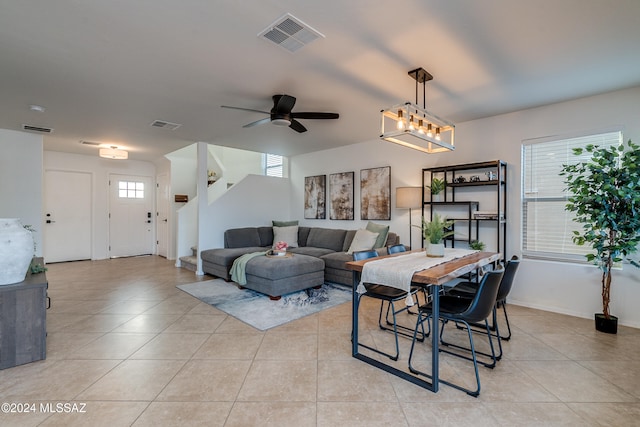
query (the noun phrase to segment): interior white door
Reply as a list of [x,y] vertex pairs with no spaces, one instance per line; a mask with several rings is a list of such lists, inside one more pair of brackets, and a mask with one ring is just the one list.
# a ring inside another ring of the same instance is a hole
[[109,235],[110,257],[120,257],[152,254],[154,250],[154,216],[153,201],[154,193],[152,185],[152,178],[147,176],[130,176],[110,174],[110,195]]
[[92,189],[92,174],[85,172],[50,170],[45,170],[44,185],[44,207],[45,217],[43,235],[43,251],[44,259],[48,263],[91,259],[91,232],[92,228],[91,213]]
[[169,202],[170,198],[169,194],[170,190],[169,182],[167,174],[162,174],[157,176],[156,188],[156,202],[157,206],[156,219],[156,236],[157,234],[156,246],[157,254],[166,258],[168,258],[169,222]]

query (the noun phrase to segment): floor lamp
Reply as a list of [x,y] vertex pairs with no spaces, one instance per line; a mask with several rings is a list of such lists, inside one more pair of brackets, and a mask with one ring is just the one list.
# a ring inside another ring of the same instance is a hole
[[396,187],[396,209],[409,209],[409,247],[412,248],[412,209],[421,207],[423,202],[423,196],[422,187]]

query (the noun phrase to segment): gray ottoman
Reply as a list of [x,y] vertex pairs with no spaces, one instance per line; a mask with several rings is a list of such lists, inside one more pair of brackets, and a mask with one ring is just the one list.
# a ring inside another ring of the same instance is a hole
[[249,260],[246,266],[246,279],[247,283],[244,287],[270,296],[271,300],[278,300],[282,295],[314,287],[319,287],[324,284],[324,261],[315,257],[293,253],[292,256],[273,257],[261,256]]

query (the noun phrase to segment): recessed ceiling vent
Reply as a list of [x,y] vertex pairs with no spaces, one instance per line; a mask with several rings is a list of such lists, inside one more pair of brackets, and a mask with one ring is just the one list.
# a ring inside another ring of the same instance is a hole
[[44,133],[49,134],[53,132],[53,129],[44,127],[25,124],[23,124],[21,128],[25,131],[40,133]]
[[271,25],[257,35],[260,37],[274,43],[292,53],[294,53],[304,46],[321,37],[324,38],[324,35],[290,14],[285,14]]
[[81,140],[80,143],[84,145],[95,146],[100,146],[101,144],[97,142],[88,141],[84,140]]
[[154,127],[172,130],[175,130],[182,126],[181,124],[178,124],[160,120],[156,120],[150,124],[152,125],[150,126]]

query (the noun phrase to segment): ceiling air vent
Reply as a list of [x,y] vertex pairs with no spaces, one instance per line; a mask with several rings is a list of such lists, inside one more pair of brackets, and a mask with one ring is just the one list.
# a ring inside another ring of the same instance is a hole
[[44,133],[49,134],[53,132],[53,129],[44,127],[25,124],[23,124],[22,127],[23,130],[31,132]]
[[160,120],[156,120],[150,124],[152,125],[150,126],[154,127],[172,130],[175,130],[182,126],[181,124],[178,124]]
[[95,146],[100,146],[101,144],[97,142],[88,141],[84,140],[81,140],[80,143],[84,145]]
[[271,25],[257,35],[260,37],[274,43],[292,53],[294,53],[304,46],[321,37],[324,38],[325,36],[319,32],[290,14],[285,14]]

